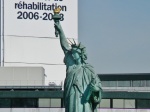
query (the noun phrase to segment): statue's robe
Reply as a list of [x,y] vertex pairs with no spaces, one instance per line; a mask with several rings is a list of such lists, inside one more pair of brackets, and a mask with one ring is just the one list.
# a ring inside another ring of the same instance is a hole
[[[65,112],[95,112],[97,111],[96,107],[99,102],[100,102],[101,98],[101,84],[100,80],[96,74],[95,73],[92,66],[88,64],[78,65],[72,64],[71,66],[67,66],[66,75],[66,77],[64,85],[64,98],[65,108]],[[99,91],[97,92],[93,92],[91,93],[89,86],[89,85],[91,82],[93,78],[95,80],[95,84],[99,89]],[[95,102],[92,100],[95,96],[98,100],[99,98],[98,102]],[[67,61],[65,58],[65,62],[68,61],[69,61],[69,59]],[[89,94],[91,96],[88,98]],[[73,63],[72,61],[71,63]],[[69,58],[70,56],[69,57],[67,56]]]

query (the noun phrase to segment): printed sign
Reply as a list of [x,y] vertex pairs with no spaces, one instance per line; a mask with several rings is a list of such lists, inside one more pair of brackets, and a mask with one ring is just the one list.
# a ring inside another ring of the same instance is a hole
[[61,19],[61,21],[60,19],[63,28],[66,35],[66,37],[73,38],[77,38],[78,36],[78,15],[77,4],[77,0],[71,0],[73,1],[67,0],[4,0],[4,35],[9,36],[20,36],[39,37],[55,37],[54,21],[52,20],[53,10],[57,7],[61,7],[61,13],[60,11]]

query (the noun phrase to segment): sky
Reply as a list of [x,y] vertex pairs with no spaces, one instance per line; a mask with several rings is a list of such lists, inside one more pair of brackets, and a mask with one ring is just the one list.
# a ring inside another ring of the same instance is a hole
[[78,35],[79,40],[82,44],[86,46],[87,50],[88,58],[87,62],[91,64],[95,68],[95,72],[99,74],[100,73],[150,73],[150,0],[78,0],[78,15],[79,13],[78,22]]

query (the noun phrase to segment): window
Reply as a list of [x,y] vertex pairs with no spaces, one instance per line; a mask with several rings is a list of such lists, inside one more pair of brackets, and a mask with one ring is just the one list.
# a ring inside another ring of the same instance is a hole
[[39,99],[29,98],[15,98],[17,99],[12,99],[12,107],[15,108],[33,108],[38,107],[37,100]]
[[150,80],[147,80],[146,82],[146,86],[149,87],[150,87]]
[[61,107],[61,99],[51,99],[51,104],[50,102],[51,106],[52,107]]
[[5,99],[0,99],[0,108],[11,108],[11,99],[9,99],[3,98]]
[[117,87],[117,81],[102,81],[102,86],[105,87]]
[[110,99],[102,99],[102,101],[100,103],[100,108],[110,108]]
[[133,99],[124,99],[124,108],[135,108],[135,100]]
[[138,81],[133,81],[133,87],[145,87],[146,85],[146,81],[144,80],[140,80],[142,81],[136,80]]
[[39,107],[55,107],[53,108],[58,107],[60,108],[61,106],[61,99],[57,99],[53,98],[54,99],[50,98],[39,98],[39,103],[38,101]]
[[113,99],[113,108],[135,108],[135,100],[133,99]]
[[40,109],[40,107],[50,107],[50,97],[49,99],[47,98],[39,98],[38,104]]
[[130,83],[132,82],[129,81],[118,81],[118,87],[130,87],[132,85]]
[[143,109],[150,108],[150,100],[138,99],[137,102],[137,108],[139,109]]
[[113,99],[113,108],[124,108],[124,103],[123,99]]

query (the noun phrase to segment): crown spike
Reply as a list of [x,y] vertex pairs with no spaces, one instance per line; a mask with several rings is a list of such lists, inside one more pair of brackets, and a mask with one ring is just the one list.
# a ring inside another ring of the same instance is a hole
[[67,38],[71,44],[69,45],[73,45],[73,43]]
[[73,45],[72,44],[68,42],[69,45]]
[[74,39],[73,39],[75,46],[76,44],[76,43]]
[[[81,41],[78,45],[78,49],[79,48],[81,47]],[[83,48],[81,48],[81,49],[82,49]]]
[[81,42],[80,41],[79,46],[81,46]]

